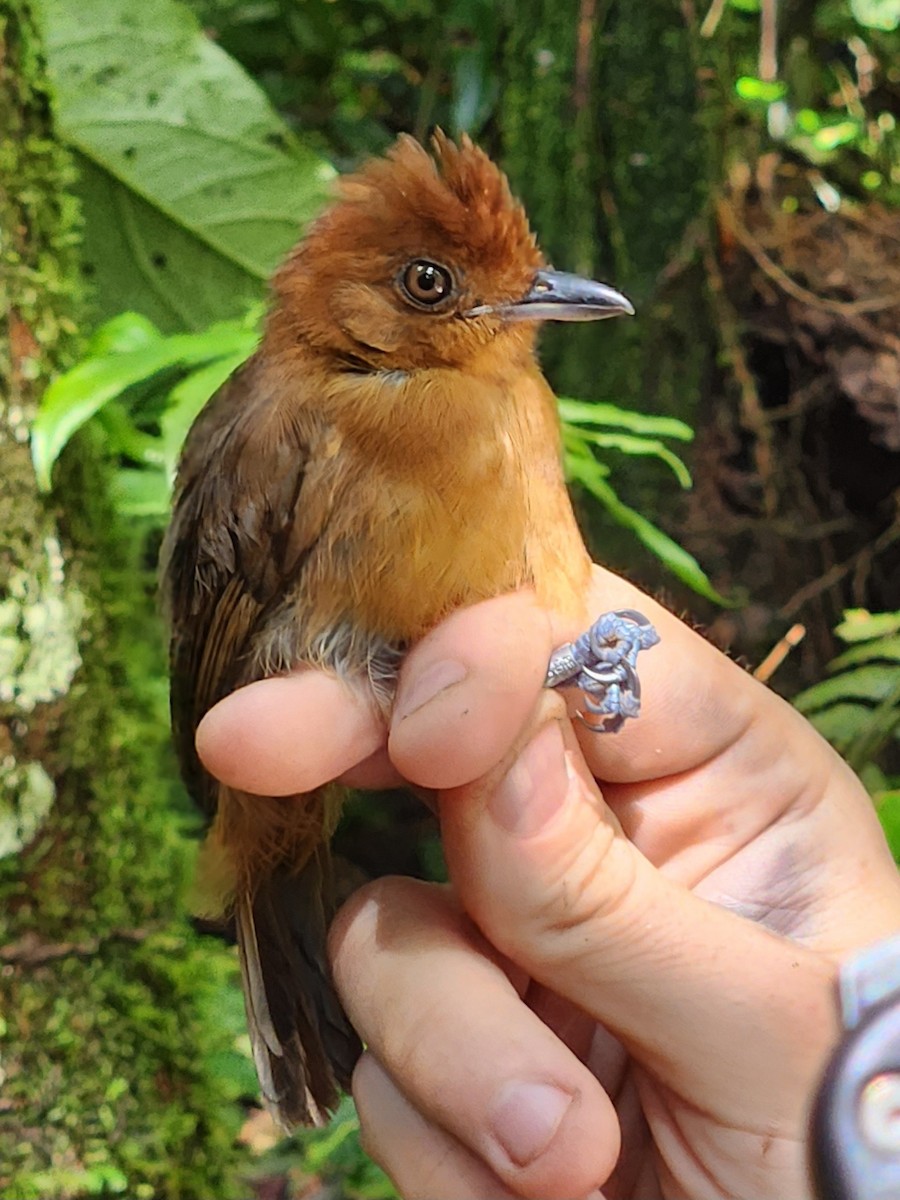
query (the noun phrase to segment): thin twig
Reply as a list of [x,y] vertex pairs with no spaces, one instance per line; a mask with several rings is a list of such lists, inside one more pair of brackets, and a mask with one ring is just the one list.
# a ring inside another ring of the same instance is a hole
[[761,9],[759,67],[759,78],[766,82],[775,82],[777,78],[778,65],[777,54],[777,0],[762,0]]
[[727,0],[712,0],[709,10],[700,27],[700,35],[705,38],[709,38],[713,37],[724,13],[726,6]]
[[590,101],[592,52],[593,38],[596,21],[596,0],[581,0],[577,29],[577,40],[574,75],[573,97],[576,110],[580,112],[587,108]]
[[820,296],[799,284],[788,275],[767,253],[740,220],[732,206],[724,199],[719,202],[719,217],[736,239],[764,272],[770,278],[787,294],[807,305],[844,316],[851,316],[884,310],[900,305],[900,293],[848,302]]
[[900,522],[896,522],[883,531],[872,543],[862,548],[844,562],[835,564],[821,576],[800,588],[781,608],[779,614],[783,619],[790,619],[809,601],[838,584],[848,575],[855,571],[859,563],[866,560],[871,561],[895,542],[900,540]]
[[[851,204],[845,204],[842,208],[842,217],[852,222],[867,233],[900,244],[900,232],[888,225],[884,218],[878,220],[878,214],[866,209],[861,209]],[[887,210],[884,210],[886,216]]]
[[709,284],[713,292],[719,332],[733,372],[739,386],[742,424],[753,436],[753,449],[754,461],[762,490],[764,513],[771,518],[777,510],[777,498],[774,481],[772,446],[772,431],[767,421],[755,381],[746,358],[738,329],[738,319],[726,291],[720,268],[711,246],[707,243],[704,252],[704,263]]
[[766,684],[788,655],[805,637],[806,627],[798,623],[792,626],[775,645],[753,672],[753,677]]
[[708,222],[705,215],[690,221],[685,228],[678,246],[672,256],[660,271],[654,282],[653,293],[658,293],[674,282],[686,271],[698,261],[699,253],[708,239]]
[[765,418],[769,424],[774,424],[807,414],[817,407],[830,402],[832,391],[832,381],[824,375],[815,378],[795,391],[788,403],[767,408],[765,412]]
[[53,943],[42,942],[36,933],[28,932],[18,941],[0,947],[0,963],[23,966],[34,966],[68,956],[87,957],[95,956],[104,944],[114,941],[137,943],[145,941],[153,931],[148,929],[117,929],[103,937],[92,938],[81,942],[71,942]]

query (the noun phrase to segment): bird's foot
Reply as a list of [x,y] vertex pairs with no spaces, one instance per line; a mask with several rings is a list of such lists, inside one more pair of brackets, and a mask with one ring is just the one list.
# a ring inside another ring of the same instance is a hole
[[575,643],[568,643],[556,650],[551,657],[545,681],[547,687],[578,687],[585,693],[584,704],[588,715],[579,711],[578,716],[587,727],[595,732],[616,732],[623,726],[626,718],[639,716],[641,688],[636,669],[637,653],[658,644],[660,637],[648,619],[634,609],[604,613]]

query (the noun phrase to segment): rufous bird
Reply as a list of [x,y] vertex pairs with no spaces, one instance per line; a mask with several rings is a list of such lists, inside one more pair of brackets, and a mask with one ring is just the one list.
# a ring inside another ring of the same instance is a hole
[[[340,812],[340,793],[333,786],[296,798],[251,796],[217,783],[198,761],[193,738],[200,719],[217,702],[240,686],[308,664],[370,689],[387,713],[404,651],[456,608],[520,588],[532,588],[542,606],[577,614],[586,595],[590,564],[564,484],[557,404],[534,356],[540,322],[600,319],[633,312],[628,299],[607,285],[548,269],[522,210],[501,171],[466,137],[457,145],[438,132],[431,155],[409,136],[341,182],[336,202],[317,220],[274,277],[274,299],[258,351],[209,402],[188,435],[178,473],[174,515],[164,552],[165,591],[171,616],[171,693],[174,730],[184,778],[211,822],[200,864],[220,879],[237,930],[248,1023],[264,1099],[286,1127],[321,1120],[347,1085],[361,1046],[328,981],[324,939],[332,913],[329,842]],[[606,614],[581,640],[554,655],[546,682],[581,685],[596,728],[616,728],[639,708],[635,656],[657,637],[640,613]]]

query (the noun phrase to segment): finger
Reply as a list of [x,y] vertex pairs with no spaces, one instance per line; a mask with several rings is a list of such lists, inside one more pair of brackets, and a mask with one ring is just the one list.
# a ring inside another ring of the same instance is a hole
[[[584,632],[587,619],[544,615],[529,592],[499,597],[454,613],[412,650],[402,670],[389,744],[391,758],[404,776],[432,787],[458,786],[490,770],[500,760],[533,711],[552,649]],[[604,780],[628,782],[655,779],[697,768],[740,739],[755,719],[762,699],[772,728],[783,733],[785,719],[805,728],[797,714],[662,606],[621,578],[596,566],[587,603],[594,617],[613,609],[629,608],[641,610],[656,626],[662,642],[639,656],[638,667],[642,683],[643,712],[615,735],[598,735],[579,728],[589,766]],[[577,690],[563,689],[573,713],[584,704]]]
[[319,671],[305,671],[257,682],[237,690],[215,705],[200,722],[196,736],[197,753],[207,770],[225,784],[256,795],[285,796],[309,791],[330,781],[377,752],[385,740],[384,725],[367,699],[358,691]]
[[371,1054],[367,1053],[360,1060],[354,1073],[353,1094],[359,1116],[364,1150],[391,1178],[399,1194],[407,1200],[515,1200],[515,1193],[506,1188],[489,1168],[443,1129],[424,1118],[407,1099]]
[[[740,738],[757,715],[761,700],[768,696],[775,719],[783,721],[786,705],[675,615],[627,581],[596,565],[592,574],[588,603],[592,621],[606,610],[636,609],[650,619],[660,636],[660,643],[638,655],[637,667],[641,683],[642,702],[640,718],[627,721],[621,731],[613,735],[596,734],[579,725],[579,736],[589,767],[606,782],[656,779],[694,769],[717,755]],[[573,640],[585,631],[579,619],[553,617],[554,643]],[[580,691],[566,689],[571,712],[584,707]]]
[[[898,910],[898,879],[868,797],[848,769],[800,715],[668,612],[615,575],[595,569],[590,609],[638,608],[655,622],[663,642],[639,657],[644,697],[643,715],[614,736],[577,731],[593,774],[609,782],[604,787],[619,820],[642,853],[676,881],[701,890],[706,896],[836,955],[890,929]],[[466,660],[462,678],[416,710],[392,736],[392,750],[409,754],[406,774],[427,776],[415,763],[437,764],[431,782],[444,784],[473,776],[510,746],[536,704],[535,678],[548,647],[544,629],[525,596],[500,598],[457,614],[431,635],[409,658],[407,679],[455,655]],[[494,698],[498,679],[522,681],[512,709]],[[584,625],[554,619],[551,646],[580,634]],[[473,712],[479,753],[469,754]],[[493,651],[502,648],[499,670]]]
[[413,1107],[479,1158],[515,1194],[545,1200],[585,1195],[602,1182],[614,1167],[619,1145],[618,1126],[611,1103],[587,1068],[521,1000],[514,986],[454,902],[448,889],[390,878],[367,887],[353,897],[337,917],[330,940],[335,981],[349,1015],[369,1049],[400,1086]]
[[427,787],[450,787],[479,777],[498,763],[523,727],[540,694],[553,644],[549,620],[530,593],[523,592],[499,597],[452,614],[411,651],[402,669],[389,739],[390,757],[401,774],[412,782]]
[[[638,658],[643,691],[642,714],[615,735],[596,735],[577,722],[577,737],[591,774],[604,781],[604,796],[643,855],[677,881],[838,957],[848,948],[893,932],[900,910],[900,880],[868,795],[854,774],[802,715],[662,607],[607,571],[593,569],[591,609],[638,607],[655,624],[662,642]],[[572,637],[574,626],[554,622],[556,639]],[[580,704],[580,693],[569,694],[570,709]]]
[[337,781],[348,787],[363,790],[383,790],[402,787],[405,782],[390,760],[386,745],[384,741],[374,753],[340,775]]
[[627,839],[600,795],[566,722],[545,724],[506,774],[441,797],[442,831],[449,870],[467,911],[492,943],[537,979],[579,1005],[615,1034],[655,1077],[685,1096],[704,1096],[704,1105],[738,1128],[754,1113],[767,1112],[774,1126],[801,1129],[807,1101],[836,1033],[833,1005],[834,968],[822,958],[698,898],[657,872]]

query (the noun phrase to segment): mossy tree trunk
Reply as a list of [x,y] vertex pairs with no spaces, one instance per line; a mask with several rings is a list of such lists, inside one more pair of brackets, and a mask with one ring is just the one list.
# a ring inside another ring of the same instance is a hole
[[212,1053],[227,1049],[203,1018],[223,957],[201,947],[178,917],[188,861],[185,840],[175,827],[161,707],[161,663],[137,662],[135,647],[148,644],[146,629],[152,602],[134,547],[118,528],[106,491],[102,447],[82,438],[67,456],[53,498],[39,496],[29,454],[29,423],[42,388],[75,354],[79,311],[78,210],[70,195],[72,169],[68,156],[54,140],[36,25],[27,2],[0,3],[0,377],[0,1012],[0,1194],[22,1198],[124,1192],[130,1197],[226,1195],[236,1112],[209,1071]]

